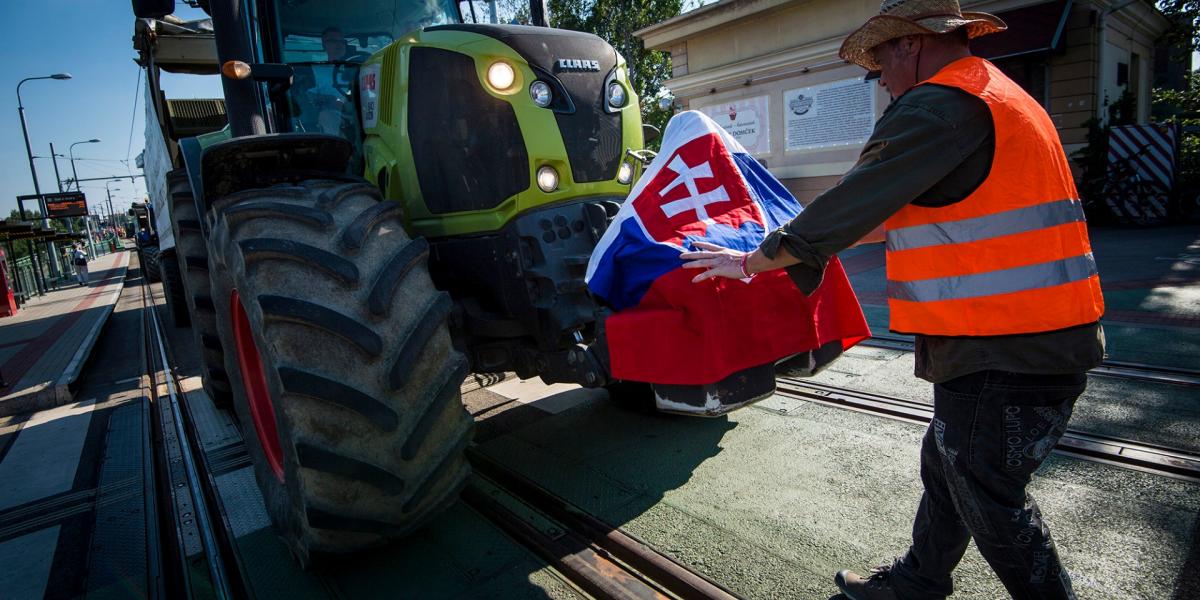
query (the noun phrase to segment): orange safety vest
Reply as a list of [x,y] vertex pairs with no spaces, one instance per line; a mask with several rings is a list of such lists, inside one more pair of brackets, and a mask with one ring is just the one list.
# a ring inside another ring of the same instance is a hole
[[1104,310],[1098,275],[1087,232],[1083,210],[1055,127],[1042,107],[991,63],[971,56],[952,63],[921,84],[936,84],[960,89],[985,101],[992,115],[995,129],[995,151],[991,170],[985,181],[967,198],[945,207],[922,207],[911,203],[886,221],[887,285],[891,329],[896,332],[949,336],[991,336],[1052,331],[1098,321]]

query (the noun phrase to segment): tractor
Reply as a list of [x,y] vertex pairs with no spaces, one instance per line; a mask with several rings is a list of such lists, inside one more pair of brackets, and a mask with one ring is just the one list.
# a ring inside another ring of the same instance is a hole
[[[471,473],[464,455],[474,423],[462,404],[460,386],[469,373],[506,373],[595,387],[615,385],[608,372],[602,331],[607,309],[590,295],[583,280],[589,255],[637,178],[646,135],[624,60],[609,44],[592,34],[548,28],[543,0],[530,2],[531,26],[476,22],[475,4],[450,0],[202,0],[198,3],[211,17],[211,28],[195,32],[214,39],[228,127],[192,137],[176,136],[170,142],[173,169],[156,182],[165,191],[186,304],[203,358],[203,386],[215,403],[232,408],[242,428],[268,512],[278,532],[303,566],[384,543],[417,529],[453,501]],[[132,0],[146,52],[154,43],[153,21],[172,18],[175,0]],[[152,83],[158,77],[152,51],[140,58]],[[149,87],[154,106],[166,106],[156,86]]]

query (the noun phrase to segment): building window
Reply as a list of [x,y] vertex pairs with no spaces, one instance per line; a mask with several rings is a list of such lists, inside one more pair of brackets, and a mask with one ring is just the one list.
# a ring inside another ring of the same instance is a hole
[[1000,60],[995,63],[998,68],[1019,85],[1042,106],[1047,106],[1047,66],[1043,60],[1017,57],[1012,59]]

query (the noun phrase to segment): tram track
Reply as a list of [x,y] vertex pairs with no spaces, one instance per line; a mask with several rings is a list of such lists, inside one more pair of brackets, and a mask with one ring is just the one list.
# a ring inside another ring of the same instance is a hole
[[[1188,451],[1068,428],[1056,447],[1057,452],[1087,460],[1193,482],[1200,483],[1200,455]],[[824,405],[920,424],[928,424],[933,416],[933,405],[886,395],[843,388],[792,378],[778,378],[777,393],[787,397],[809,401]]]
[[[1125,361],[1105,360],[1101,365],[1089,371],[1090,375],[1109,378],[1170,384],[1191,387],[1200,387],[1200,370],[1168,367]],[[877,335],[859,343],[859,346],[910,352],[914,352],[915,342],[910,338],[891,335]]]
[[[733,592],[664,554],[629,533],[608,525],[512,470],[478,452],[470,450],[468,456],[480,480],[469,487],[463,498],[470,506],[496,523],[552,564],[592,597],[633,599],[676,598],[684,600],[731,600],[738,597]],[[548,520],[542,528],[520,517],[495,498],[506,492]]]
[[[161,560],[167,572],[166,597],[251,598],[253,570],[241,561],[232,524],[237,507],[226,506],[217,488],[217,474],[249,463],[241,443],[206,452],[190,406],[185,399],[149,283],[143,283],[144,348],[154,424],[159,523],[165,535]],[[625,532],[604,523],[505,466],[470,448],[467,453],[476,473],[462,494],[462,502],[513,541],[544,561],[581,594],[592,598],[630,600],[667,599],[692,600],[731,600],[739,596]]]
[[163,544],[159,560],[171,581],[166,584],[166,597],[210,597],[222,600],[246,596],[243,578],[246,570],[236,562],[236,553],[232,551],[232,530],[216,490],[215,483],[181,387],[161,324],[150,284],[143,280],[141,287],[143,310],[144,351],[152,410],[150,419],[155,440],[154,465],[156,498],[160,528],[169,538],[169,544]]

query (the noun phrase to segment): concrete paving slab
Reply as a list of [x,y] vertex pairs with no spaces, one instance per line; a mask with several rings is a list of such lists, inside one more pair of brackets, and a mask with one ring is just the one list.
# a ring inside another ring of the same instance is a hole
[[25,423],[0,465],[0,511],[71,490],[89,427],[95,399],[40,412]]
[[88,287],[68,287],[49,293],[30,302],[15,316],[0,320],[0,346],[13,351],[0,362],[0,369],[9,385],[0,392],[0,417],[43,409],[69,402],[72,394],[70,387],[78,377],[120,295],[130,258],[129,252],[120,252],[95,259],[92,266],[92,285]]
[[558,384],[546,385],[539,379],[522,379],[508,379],[487,388],[492,392],[525,404],[537,403],[539,408],[554,415],[594,399],[596,393],[604,394],[595,390],[586,390],[577,385],[567,384]]
[[5,565],[0,571],[0,597],[11,600],[41,600],[45,595],[57,542],[60,526],[55,526],[0,543],[0,565]]
[[[920,490],[918,459],[923,427],[818,405],[774,398],[723,419],[707,420],[639,415],[609,403],[589,403],[482,443],[481,450],[613,525],[623,528],[750,598],[827,598],[837,593],[831,575],[842,567],[864,570],[905,551]],[[1190,555],[1196,554],[1200,485],[1053,455],[1031,487],[1043,507],[1081,598],[1172,598]],[[979,554],[971,548],[957,572],[958,598],[998,598],[1006,594]]]

